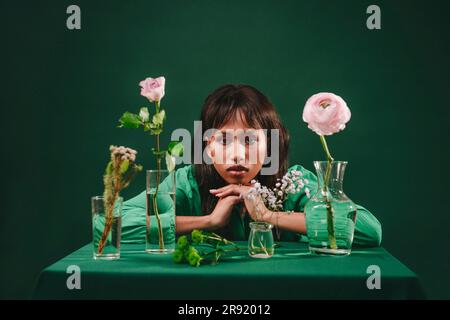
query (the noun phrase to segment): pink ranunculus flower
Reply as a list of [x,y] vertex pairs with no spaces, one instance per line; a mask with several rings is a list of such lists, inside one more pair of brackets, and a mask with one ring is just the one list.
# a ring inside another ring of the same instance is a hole
[[302,117],[304,122],[308,123],[308,127],[319,135],[331,135],[344,129],[346,124],[351,119],[351,113],[345,101],[339,96],[332,93],[322,92],[323,93],[318,93],[310,97],[307,101],[304,108]]
[[160,101],[163,97],[165,93],[165,79],[164,77],[152,78],[149,77],[139,83],[141,87],[141,95],[145,97],[150,100],[150,102]]

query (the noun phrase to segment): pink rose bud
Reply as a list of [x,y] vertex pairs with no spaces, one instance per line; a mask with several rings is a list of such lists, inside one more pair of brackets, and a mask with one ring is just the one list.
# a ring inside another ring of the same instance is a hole
[[351,119],[351,113],[345,101],[340,97],[332,93],[323,92],[311,96],[307,101],[304,108],[302,117],[304,122],[308,123],[308,128],[320,135],[331,135],[344,129],[346,123]]
[[165,93],[165,78],[163,77],[159,77],[155,79],[151,78],[147,78],[139,83],[141,87],[141,95],[147,98],[151,102],[160,101],[163,97]]

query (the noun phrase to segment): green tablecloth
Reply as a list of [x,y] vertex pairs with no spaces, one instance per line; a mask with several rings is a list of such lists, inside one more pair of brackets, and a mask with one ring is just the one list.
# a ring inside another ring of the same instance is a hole
[[[276,253],[271,259],[254,259],[249,257],[246,251],[230,254],[222,259],[218,265],[203,265],[197,268],[173,263],[171,255],[151,255],[143,252],[143,245],[121,245],[121,260],[111,261],[93,260],[91,244],[85,246],[43,270],[38,280],[33,298],[42,299],[101,299],[105,298],[126,299],[337,299],[411,299],[424,297],[417,276],[383,248],[354,249],[351,255],[346,257],[329,257],[310,255],[305,244],[284,242],[276,249]],[[67,268],[72,265],[79,266],[81,273],[81,289],[68,290],[66,282],[70,274],[66,273]],[[369,276],[366,269],[372,265],[379,266],[381,273],[381,289],[368,290],[366,282]],[[246,246],[246,242],[241,242],[240,246]]]

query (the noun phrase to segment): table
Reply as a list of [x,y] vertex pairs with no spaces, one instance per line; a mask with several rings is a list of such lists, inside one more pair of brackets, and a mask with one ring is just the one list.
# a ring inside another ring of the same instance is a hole
[[[351,255],[346,257],[333,257],[310,255],[306,243],[282,242],[271,259],[255,259],[248,256],[246,251],[236,252],[223,257],[218,265],[203,265],[197,268],[182,264],[174,264],[171,255],[152,255],[144,252],[143,244],[122,244],[120,260],[111,261],[93,260],[91,244],[85,246],[46,268],[40,274],[33,295],[35,299],[221,299],[420,299],[424,296],[418,277],[398,260],[381,247],[375,248],[354,249]],[[71,273],[67,273],[67,267],[77,265],[80,271],[80,289],[68,289],[66,282]],[[373,272],[368,266],[378,266],[381,275],[380,280],[381,289],[368,290],[367,281]],[[240,246],[246,246],[246,242],[240,242]]]

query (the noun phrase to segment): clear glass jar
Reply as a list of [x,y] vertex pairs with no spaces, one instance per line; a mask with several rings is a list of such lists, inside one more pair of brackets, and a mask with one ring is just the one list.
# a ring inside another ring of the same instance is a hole
[[[176,243],[175,212],[176,179],[175,171],[170,172],[167,170],[147,170],[146,181],[146,252],[152,253],[168,254],[174,252]],[[161,184],[164,180],[166,182]]]
[[256,258],[269,258],[273,256],[274,252],[274,240],[272,231],[273,225],[268,223],[262,222],[250,222],[250,229],[251,227],[248,243],[248,252],[251,257]]
[[123,198],[118,196],[113,208],[105,212],[104,196],[96,196],[91,198],[92,218],[93,244],[93,258],[96,259],[112,260],[120,258],[121,224]]
[[344,172],[348,162],[342,161],[332,161],[330,166],[326,161],[315,161],[314,164],[317,174],[318,180],[318,188],[316,194],[305,204],[306,227],[310,251],[314,253],[333,255],[350,255],[354,235],[354,231],[356,220],[357,207],[347,196],[343,190],[343,186]]

